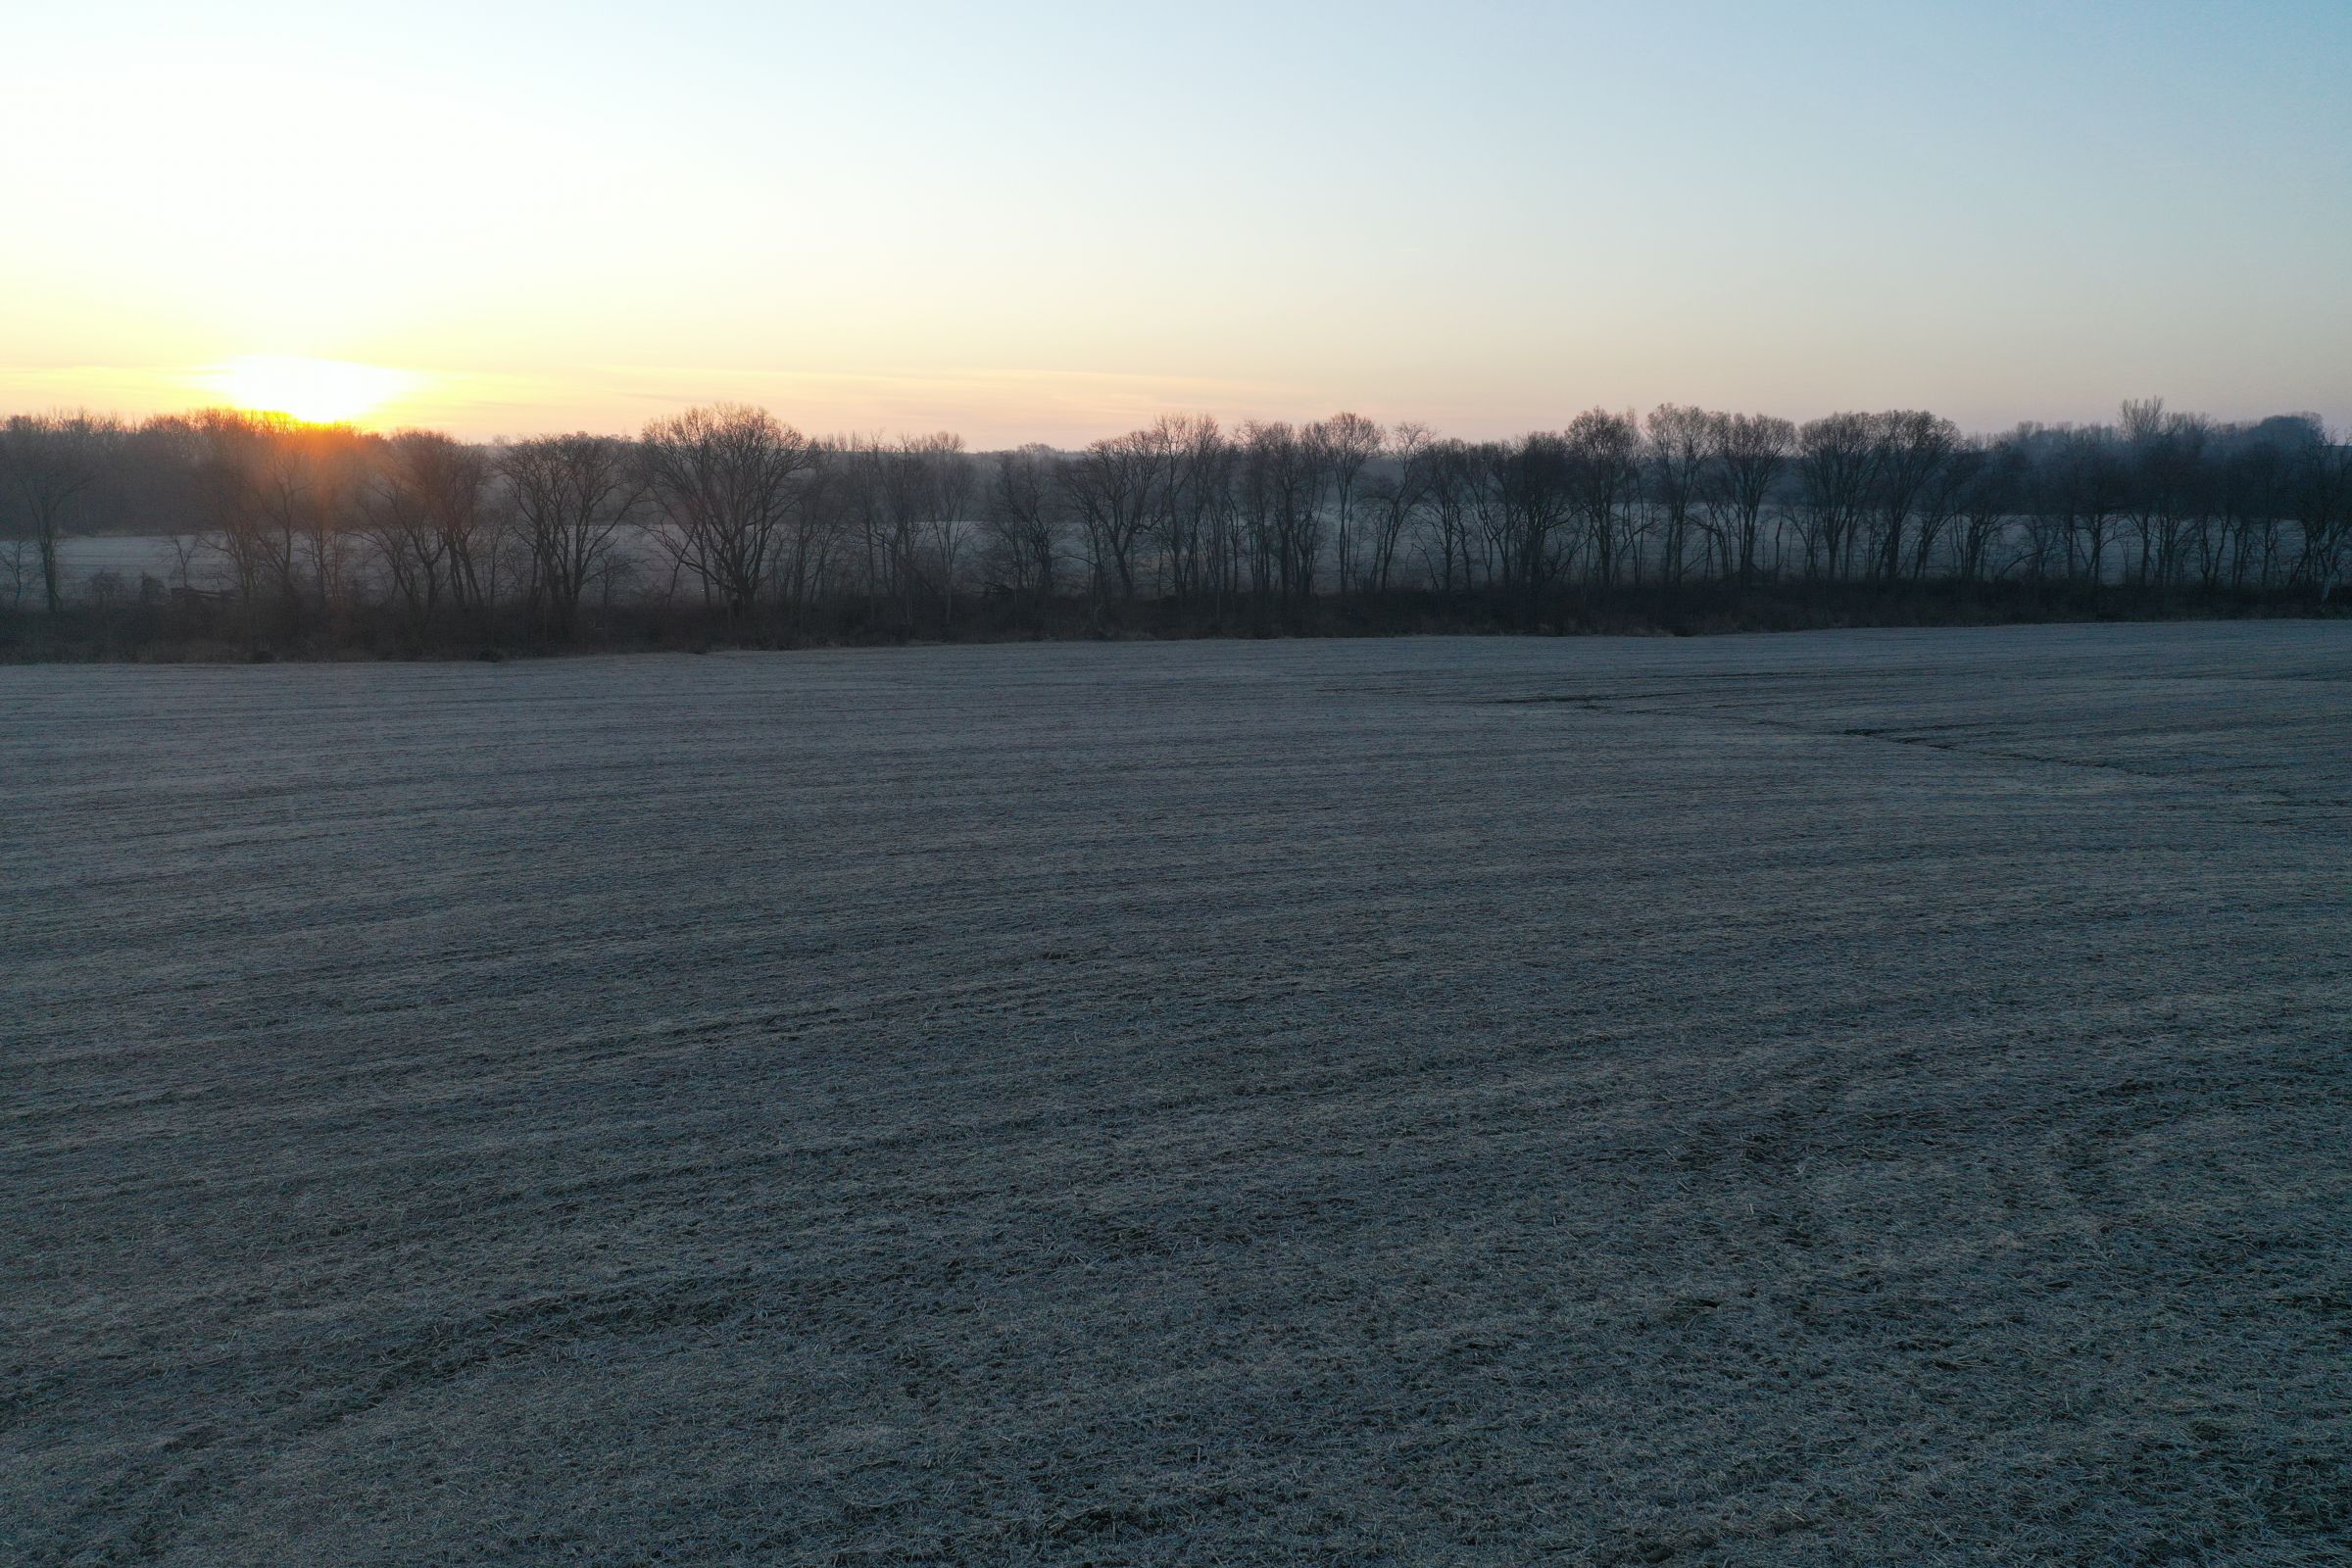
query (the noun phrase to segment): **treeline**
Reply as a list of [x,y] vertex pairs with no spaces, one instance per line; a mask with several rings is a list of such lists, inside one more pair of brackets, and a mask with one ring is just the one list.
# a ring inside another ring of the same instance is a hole
[[[774,642],[971,636],[1674,624],[1697,605],[1740,625],[1742,605],[1775,607],[1779,624],[1827,609],[1844,619],[1909,618],[1927,604],[2040,605],[2059,614],[2123,600],[2140,613],[2325,604],[2352,551],[2352,449],[2309,415],[2225,423],[2131,402],[2113,425],[2038,427],[1975,438],[1931,413],[1838,414],[1808,422],[1666,405],[1643,416],[1597,410],[1513,440],[1464,441],[1345,414],[1304,425],[1174,416],[1070,453],[1039,447],[976,455],[956,436],[812,439],[757,408],[718,404],[652,422],[634,439],[580,433],[479,446],[422,429],[383,435],[219,409],[125,423],[90,415],[18,416],[0,427],[0,596],[14,642],[218,645],[247,651],[432,650],[639,641]],[[69,579],[60,545],[79,532],[169,536],[173,560],[162,570]]]

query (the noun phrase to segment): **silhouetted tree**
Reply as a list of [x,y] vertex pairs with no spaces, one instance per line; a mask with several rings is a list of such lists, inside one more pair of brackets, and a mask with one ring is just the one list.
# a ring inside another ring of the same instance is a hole
[[[429,495],[413,481],[408,465],[399,460],[402,437],[393,438],[362,498],[363,538],[370,545],[391,585],[407,609],[414,630],[421,635],[437,613],[448,575],[448,541],[433,519]],[[407,436],[431,438],[423,432],[407,432]]]
[[1272,594],[1287,616],[1296,616],[1313,590],[1323,538],[1322,506],[1328,472],[1323,448],[1285,422],[1246,424],[1239,483],[1242,514],[1250,542],[1253,586],[1260,595]]
[[1698,511],[1712,452],[1711,429],[1716,416],[1696,408],[1665,404],[1652,411],[1645,423],[1648,488],[1660,519],[1660,578],[1671,587],[1683,580],[1693,520]]
[[2083,581],[2095,592],[2105,582],[2108,548],[2117,514],[2123,502],[2124,471],[2112,432],[2097,427],[2064,432],[2052,462],[2042,471],[2043,508],[2058,520],[2058,533],[2064,545],[2067,577]]
[[[1807,424],[1663,404],[1642,419],[1598,409],[1512,441],[1459,441],[1344,414],[1310,425],[1253,422],[1231,435],[1207,416],[1171,416],[1066,455],[1040,447],[975,457],[955,434],[806,438],[760,410],[718,404],[652,421],[635,441],[574,433],[490,449],[420,429],[381,435],[220,409],[158,417],[129,428],[88,416],[20,416],[0,425],[0,640],[15,640],[18,607],[63,615],[98,592],[64,580],[60,536],[130,524],[167,530],[177,565],[163,579],[116,585],[105,635],[170,624],[177,636],[287,637],[308,648],[498,634],[503,625],[571,639],[593,602],[606,634],[747,626],[857,638],[1070,626],[1055,601],[1083,591],[1097,628],[1208,630],[1248,613],[1260,631],[1417,623],[1612,623],[1630,612],[1679,624],[1723,603],[1693,576],[1740,585],[1733,613],[1802,622],[1859,601],[1831,584],[1865,578],[1890,615],[1932,603],[1939,581],[2053,609],[2116,591],[2133,608],[2188,590],[2330,599],[2352,554],[2352,447],[2308,414],[2223,424],[2144,399],[2125,403],[2116,421],[1963,440],[1949,420],[1919,411],[1834,415]],[[667,557],[668,578],[636,592],[641,562]]]
[[1962,511],[1974,476],[1984,461],[1984,452],[1955,434],[1950,447],[1931,471],[1914,500],[1909,517],[1912,538],[1910,575],[1915,582],[1928,579],[1932,558]]
[[1744,585],[1754,582],[1758,567],[1761,525],[1771,495],[1797,445],[1797,430],[1791,421],[1768,416],[1713,415],[1708,419],[1711,465],[1706,493],[1712,529],[1724,544],[1726,571]]
[[2300,546],[2290,580],[2316,588],[2323,599],[2331,592],[2341,574],[2346,534],[2352,532],[2352,446],[2330,440],[2315,416],[2312,439],[2303,444],[2290,470],[2290,504],[2300,536]]
[[551,633],[567,639],[577,631],[579,607],[588,588],[612,569],[617,536],[639,514],[643,492],[630,445],[617,439],[581,432],[524,440],[500,450],[497,467],[508,487],[530,558],[529,598]]
[[1807,423],[1797,433],[1796,470],[1808,575],[1842,576],[1846,569],[1848,554],[1868,513],[1881,453],[1877,429],[1870,416],[1849,413],[1833,415]]
[[1433,443],[1428,455],[1429,496],[1421,549],[1430,579],[1446,594],[1476,589],[1481,583],[1480,564],[1490,531],[1484,522],[1492,508],[1494,454],[1487,446],[1449,440]]
[[1206,416],[1165,416],[1153,426],[1153,436],[1168,465],[1156,511],[1158,540],[1171,591],[1181,600],[1204,601],[1221,612],[1240,591],[1241,561],[1233,490],[1238,454],[1215,419]]
[[385,468],[407,492],[438,538],[448,593],[455,608],[478,618],[488,613],[495,588],[494,539],[495,521],[490,494],[490,457],[482,448],[459,442],[436,430],[408,430],[391,437]]
[[1955,499],[1960,527],[1954,571],[1962,582],[1977,583],[1995,573],[1992,554],[2013,517],[2025,503],[2032,477],[2031,464],[2022,446],[2014,440],[2005,440],[1970,449],[1959,467],[1964,478]]
[[1065,492],[1058,471],[1061,460],[1051,448],[1031,446],[996,455],[983,514],[988,543],[983,559],[993,583],[1027,607],[1041,636],[1056,583],[1056,566],[1064,525]]
[[1558,541],[1574,519],[1580,494],[1570,444],[1563,435],[1536,431],[1496,450],[1494,462],[1494,492],[1501,540],[1501,586],[1515,598],[1523,621],[1532,627],[1537,621],[1544,590],[1568,560]]
[[39,416],[18,415],[0,424],[0,474],[36,549],[47,610],[54,614],[63,607],[58,546],[73,508],[91,490],[104,470],[110,448],[120,441],[122,431],[118,421],[83,412]]
[[1133,599],[1136,591],[1136,548],[1152,520],[1168,475],[1168,447],[1150,430],[1097,440],[1060,468],[1069,504],[1083,530],[1088,549],[1091,581],[1098,604],[1114,592],[1119,599]]
[[1921,411],[1893,411],[1870,416],[1871,444],[1869,494],[1876,516],[1876,573],[1889,583],[1901,576],[1907,526],[1924,498],[1938,492],[1938,476],[1960,437],[1952,421]]
[[717,403],[648,423],[640,440],[646,487],[665,525],[659,536],[682,565],[696,575],[733,622],[749,615],[787,555],[789,533],[801,505],[800,481],[816,466],[815,450],[808,440],[762,409]]
[[1374,593],[1386,593],[1392,586],[1399,546],[1432,501],[1442,461],[1428,427],[1408,421],[1396,427],[1384,451],[1390,470],[1375,477],[1366,489],[1370,507],[1369,555],[1365,569],[1364,585]]
[[1357,568],[1356,501],[1360,480],[1367,465],[1380,454],[1386,437],[1378,424],[1358,415],[1344,412],[1307,427],[1303,435],[1314,455],[1328,488],[1335,530],[1333,548],[1338,592],[1345,597],[1353,587]]
[[1567,480],[1584,541],[1590,548],[1592,581],[1604,588],[1614,586],[1632,563],[1631,539],[1624,513],[1638,493],[1641,448],[1639,427],[1633,416],[1594,409],[1577,416],[1564,433]]

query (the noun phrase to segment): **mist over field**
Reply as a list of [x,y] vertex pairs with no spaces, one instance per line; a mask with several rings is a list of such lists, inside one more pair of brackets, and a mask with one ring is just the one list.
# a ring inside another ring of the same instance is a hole
[[2295,621],[1669,640],[1448,639],[926,649],[440,665],[0,668],[0,918],[5,954],[0,1554],[24,1563],[1867,1563],[2342,1561],[2352,1494],[2347,1026],[2352,1018],[2352,626]]

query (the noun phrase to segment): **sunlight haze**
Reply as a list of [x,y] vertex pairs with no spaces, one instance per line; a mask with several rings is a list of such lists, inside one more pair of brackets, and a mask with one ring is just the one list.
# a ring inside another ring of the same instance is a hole
[[[702,399],[753,400],[808,430],[958,428],[980,446],[1088,440],[1170,409],[1306,418],[1343,407],[1479,436],[1559,423],[1579,409],[1693,401],[1805,416],[1843,407],[1933,407],[1973,427],[2111,416],[2119,397],[2156,394],[2229,417],[2294,408],[2352,417],[2352,8],[2274,4],[1809,4],[1763,16],[1736,4],[1308,8],[1207,5],[1149,14],[1081,7],[614,6],[412,7],[395,32],[370,12],[295,6],[56,8],[15,21],[0,95],[0,404],[153,413],[223,396],[249,408],[296,395],[328,417],[443,425],[469,436],[622,428]],[[368,388],[222,383],[220,366],[374,366]]]

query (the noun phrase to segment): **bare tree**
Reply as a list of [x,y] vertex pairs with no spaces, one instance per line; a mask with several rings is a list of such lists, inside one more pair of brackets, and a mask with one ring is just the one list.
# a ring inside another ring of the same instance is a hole
[[[759,409],[716,404],[650,423],[634,441],[574,434],[488,450],[421,429],[383,436],[221,409],[155,418],[129,428],[82,415],[0,419],[0,610],[76,599],[58,563],[59,536],[129,515],[169,536],[181,564],[148,596],[173,612],[134,622],[192,634],[237,613],[254,648],[272,630],[320,646],[404,624],[420,641],[454,625],[493,631],[501,603],[519,603],[534,634],[573,637],[586,611],[635,592],[642,538],[668,548],[667,605],[688,594],[732,622],[768,613],[793,636],[829,616],[837,636],[956,628],[969,619],[1053,628],[1054,597],[1085,593],[1101,630],[1112,605],[1152,593],[1203,629],[1248,607],[1261,627],[1313,625],[1317,603],[1425,584],[1470,616],[1543,624],[1571,581],[1597,601],[1655,572],[1670,593],[1701,573],[1746,584],[1799,567],[1812,579],[1902,584],[2063,578],[2076,584],[2331,595],[2352,555],[2352,448],[2310,415],[2227,424],[2128,401],[2115,424],[2019,428],[1998,440],[1963,440],[1950,421],[1920,411],[1834,415],[1807,424],[1661,404],[1643,418],[1592,409],[1559,431],[1469,444],[1344,414],[1308,426],[1254,422],[1230,435],[1207,416],[1171,416],[1065,457],[1040,447],[976,459],[956,435],[808,439]],[[201,590],[197,563],[219,558]]]
[[1136,595],[1136,549],[1154,515],[1170,466],[1167,446],[1153,431],[1142,430],[1094,442],[1059,469],[1071,509],[1083,528],[1088,550],[1092,587],[1098,604],[1115,589],[1117,597],[1130,600]]
[[297,629],[303,617],[305,578],[300,566],[305,542],[313,533],[312,512],[323,504],[316,480],[315,464],[300,427],[284,417],[265,416],[259,427],[259,442],[253,449],[253,488],[258,504],[258,525],[253,542],[274,594],[283,630]]
[[1363,583],[1371,592],[1384,593],[1390,589],[1399,544],[1431,500],[1440,466],[1432,432],[1420,423],[1407,422],[1396,426],[1384,452],[1391,469],[1371,482],[1366,495],[1370,503],[1370,555]]
[[1960,438],[1956,425],[1947,419],[1920,411],[1892,411],[1871,416],[1870,493],[1878,526],[1875,571],[1884,581],[1892,582],[1901,576],[1907,529],[1915,510],[1936,482],[1937,476]]
[[314,473],[315,499],[307,514],[308,530],[301,543],[310,564],[313,587],[324,614],[333,618],[347,612],[352,590],[351,546],[361,514],[360,505],[375,443],[373,438],[350,425],[326,425],[301,430],[301,443]]
[[2164,531],[2162,486],[2155,471],[2161,465],[2160,450],[2166,442],[2170,424],[2162,397],[2125,401],[2121,406],[2118,431],[2122,444],[2124,514],[2138,547],[2136,561],[2127,563],[2127,574],[2143,583],[2154,582],[2160,536]]
[[40,575],[39,555],[34,540],[13,537],[0,537],[0,593],[5,593],[8,609],[14,611],[21,608],[24,597],[33,580]]
[[1982,445],[1958,438],[1919,493],[1913,512],[1912,578],[1926,580],[1935,554],[1968,505],[1978,474],[1988,459]]
[[1242,514],[1250,539],[1253,585],[1261,595],[1271,592],[1287,616],[1298,616],[1312,594],[1323,545],[1323,504],[1328,482],[1328,454],[1322,444],[1285,422],[1251,422],[1244,427],[1240,484]]
[[732,622],[748,616],[787,554],[787,536],[801,500],[802,479],[816,466],[815,448],[807,438],[760,408],[716,403],[647,423],[640,442],[645,484],[665,525],[661,537],[682,564],[696,574]]
[[583,433],[528,439],[502,449],[497,467],[509,488],[529,553],[532,600],[555,636],[569,637],[577,630],[579,606],[589,586],[603,578],[612,564],[618,536],[639,513],[643,492],[629,446],[618,439]]
[[2057,522],[2069,578],[2080,577],[2095,591],[2105,582],[2108,547],[2115,521],[2124,500],[2124,472],[2112,432],[2102,427],[2062,432],[2056,457],[2043,473],[2043,504]]
[[1864,414],[1837,414],[1807,423],[1797,433],[1796,470],[1809,574],[1835,576],[1843,574],[1855,535],[1859,532],[1871,501],[1880,448],[1873,419]]
[[207,545],[224,559],[249,646],[259,641],[262,594],[275,557],[263,525],[260,475],[273,431],[272,421],[237,411],[214,408],[187,416],[195,451],[194,479]]
[[844,580],[861,593],[887,600],[895,597],[894,564],[904,552],[894,538],[885,502],[887,444],[876,434],[827,438],[821,445],[817,502],[830,529],[845,539]]
[[937,573],[942,603],[942,627],[953,624],[956,588],[974,505],[977,469],[959,435],[942,431],[930,439],[920,455],[927,474],[930,505],[922,527],[928,560]]
[[855,474],[845,471],[840,449],[830,442],[812,443],[812,466],[802,488],[801,504],[787,537],[784,555],[776,569],[777,588],[790,613],[792,634],[798,635],[814,600],[825,592],[841,569],[843,538],[851,531],[852,512],[841,504],[845,489],[854,489]]
[[1557,542],[1583,506],[1589,506],[1595,491],[1589,475],[1580,476],[1569,439],[1561,434],[1535,432],[1492,450],[1500,550],[1501,586],[1514,595],[1524,623],[1536,625],[1544,589],[1569,561]]
[[2343,571],[2346,537],[2352,534],[2352,446],[2332,438],[2315,417],[2311,420],[2314,438],[2303,446],[2291,469],[2290,503],[2300,535],[2300,547],[2289,580],[2314,587],[2323,601],[2329,596]]
[[2229,583],[2233,590],[2272,582],[2278,553],[2278,523],[2285,509],[2293,456],[2274,441],[2242,436],[2236,447],[2221,465],[2217,478],[2218,505],[2230,556]]
[[1591,577],[1597,586],[1611,587],[1629,570],[1638,575],[1626,512],[1639,494],[1641,445],[1639,425],[1634,416],[1596,409],[1578,416],[1564,433],[1568,463],[1567,472],[1583,541],[1591,547]]
[[1360,480],[1366,466],[1381,454],[1385,437],[1380,425],[1362,416],[1345,412],[1311,425],[1302,433],[1326,478],[1335,522],[1334,553],[1338,592],[1345,597],[1355,584],[1357,544],[1355,509]]
[[1049,448],[1034,445],[995,455],[982,524],[986,532],[985,566],[1002,592],[1027,607],[1042,636],[1048,608],[1055,590],[1056,566],[1064,525],[1064,491],[1058,472],[1061,460]]
[[1429,454],[1429,498],[1422,549],[1430,580],[1443,592],[1469,591],[1479,586],[1486,554],[1483,543],[1492,533],[1483,521],[1492,509],[1490,500],[1495,462],[1490,447],[1454,440],[1433,444]]
[[1237,454],[1214,418],[1204,416],[1163,416],[1149,432],[1166,464],[1164,482],[1158,487],[1152,528],[1170,590],[1180,599],[1220,604],[1235,591],[1232,488]]
[[2032,477],[2032,466],[2021,442],[2013,437],[1994,442],[1979,450],[1981,461],[1972,466],[1959,501],[1960,533],[1956,550],[1955,573],[1962,582],[1979,582],[2007,567],[1994,565],[1993,553],[2025,502]]
[[390,584],[408,610],[413,630],[420,634],[430,624],[439,608],[447,575],[448,542],[435,524],[428,495],[413,481],[408,466],[400,460],[404,439],[424,433],[408,432],[387,442],[384,457],[361,499],[362,536],[372,549]]
[[1696,408],[1665,404],[1652,411],[1646,419],[1647,468],[1650,492],[1661,522],[1660,568],[1663,580],[1671,586],[1682,582],[1689,552],[1689,539],[1712,457],[1714,416]]
[[2211,421],[2195,415],[2176,414],[2168,416],[2156,440],[2140,452],[2138,480],[2144,494],[2143,518],[2152,513],[2154,529],[2142,528],[2142,575],[2162,585],[2184,577],[2190,549],[2200,548],[2209,528],[2215,493],[2209,452],[2214,433]]
[[487,614],[493,595],[495,564],[490,535],[495,525],[489,500],[491,468],[488,453],[433,430],[403,431],[391,438],[387,465],[438,536],[445,578],[452,603],[463,612],[479,616]]
[[53,614],[63,608],[58,546],[70,514],[100,478],[109,452],[122,434],[119,422],[83,411],[40,416],[18,415],[0,424],[0,475],[25,520],[38,557],[46,609]]
[[1707,422],[1710,463],[1704,489],[1711,530],[1721,543],[1725,575],[1736,575],[1740,584],[1752,583],[1759,567],[1762,520],[1773,492],[1796,446],[1796,427],[1788,420],[1768,416],[1713,415]]
[[877,502],[883,546],[880,556],[898,609],[901,633],[912,634],[917,597],[928,585],[938,590],[946,610],[952,612],[953,575],[970,502],[971,470],[960,437],[947,431],[902,439],[888,451],[877,453]]

